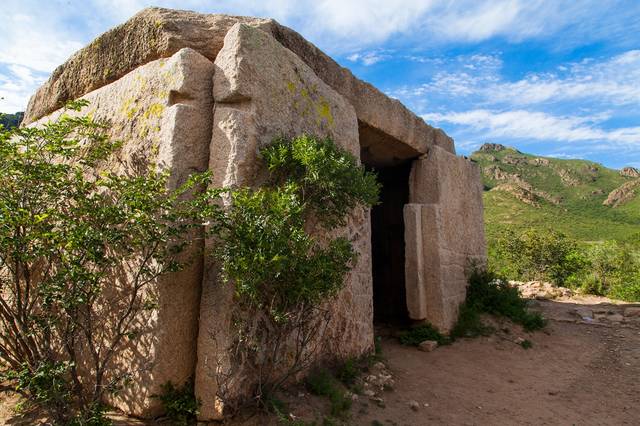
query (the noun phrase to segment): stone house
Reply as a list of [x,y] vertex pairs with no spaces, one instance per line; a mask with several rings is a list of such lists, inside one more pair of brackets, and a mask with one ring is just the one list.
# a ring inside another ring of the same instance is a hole
[[[90,101],[87,112],[110,120],[112,136],[125,141],[118,167],[132,168],[151,156],[171,173],[170,185],[178,185],[193,171],[212,170],[216,185],[252,186],[260,174],[256,151],[277,136],[296,136],[304,133],[329,137],[378,173],[382,186],[382,203],[370,211],[354,210],[342,232],[351,239],[359,257],[341,293],[331,304],[331,317],[319,359],[340,358],[363,355],[373,349],[375,321],[429,321],[445,333],[453,326],[466,289],[465,271],[470,262],[486,261],[479,168],[464,158],[456,156],[453,140],[439,129],[431,127],[396,100],[360,80],[298,34],[273,20],[147,8],[125,23],[100,36],[58,68],[30,100],[24,123],[38,123],[55,117],[64,101],[81,97]],[[159,414],[158,400],[151,398],[167,380],[178,384],[194,377],[203,420],[220,417],[222,408],[217,395],[217,379],[233,295],[216,281],[215,267],[205,257],[183,271],[161,279],[156,285],[159,308],[144,321],[144,336],[119,356],[119,361],[135,371],[131,384],[112,403],[130,414],[147,418]]]

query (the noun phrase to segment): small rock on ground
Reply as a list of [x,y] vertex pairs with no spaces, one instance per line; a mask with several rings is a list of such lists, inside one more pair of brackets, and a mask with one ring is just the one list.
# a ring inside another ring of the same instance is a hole
[[431,340],[425,340],[418,345],[419,350],[426,352],[430,352],[436,349],[438,345],[439,344],[435,341]]

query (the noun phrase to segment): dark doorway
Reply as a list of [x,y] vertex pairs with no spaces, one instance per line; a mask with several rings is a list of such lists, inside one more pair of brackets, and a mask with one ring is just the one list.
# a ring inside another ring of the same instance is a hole
[[410,322],[406,303],[405,274],[405,250],[403,208],[409,201],[409,177],[411,169],[411,161],[407,161],[399,165],[384,167],[371,167],[378,175],[378,180],[382,184],[380,204],[372,208],[371,215],[372,237],[372,258],[374,322],[397,325],[405,325]]

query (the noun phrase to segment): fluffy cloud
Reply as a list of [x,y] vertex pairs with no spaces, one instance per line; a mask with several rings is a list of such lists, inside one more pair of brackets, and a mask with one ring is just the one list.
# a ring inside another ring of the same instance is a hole
[[640,127],[634,127],[605,130],[597,125],[608,117],[604,116],[576,117],[572,116],[556,116],[542,112],[534,112],[523,110],[504,111],[499,112],[482,109],[476,109],[462,112],[438,113],[423,114],[422,116],[427,122],[440,123],[449,123],[460,126],[464,126],[468,129],[489,138],[497,138],[564,141],[570,142],[583,141],[607,141],[619,144],[640,147]]
[[472,97],[471,101],[483,103],[519,105],[531,105],[581,100],[611,104],[617,106],[629,104],[640,105],[640,50],[631,50],[613,57],[602,60],[587,59],[580,62],[561,65],[557,67],[557,72],[540,74],[532,73],[519,80],[507,82],[501,75],[501,62],[499,58],[487,55],[459,56],[440,63],[441,71],[436,72],[429,82],[416,86],[397,89],[395,95],[404,96],[408,98],[428,95],[457,96],[465,96]]
[[382,61],[383,61],[392,57],[392,55],[382,50],[377,50],[375,51],[361,52],[357,52],[352,54],[347,57],[348,60],[352,62],[359,62],[366,66],[370,66]]

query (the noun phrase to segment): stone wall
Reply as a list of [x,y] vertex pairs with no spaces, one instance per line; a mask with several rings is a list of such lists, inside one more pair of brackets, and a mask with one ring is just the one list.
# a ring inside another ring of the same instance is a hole
[[[293,137],[304,133],[330,137],[340,146],[359,157],[358,128],[355,110],[345,99],[326,84],[298,57],[264,32],[243,24],[237,24],[226,35],[223,47],[215,61],[214,95],[215,105],[209,167],[214,172],[215,186],[253,186],[260,183],[265,173],[258,157],[258,150],[278,136]],[[337,232],[352,239],[360,258],[347,279],[345,288],[330,305],[331,319],[321,357],[343,358],[359,355],[371,349],[373,344],[370,251],[368,212],[358,211],[351,214],[346,228]],[[216,275],[216,267],[214,261],[207,261],[201,306],[196,377],[196,394],[202,401],[200,419],[220,418],[222,406],[216,397],[218,387],[217,378],[231,369],[231,361],[227,354],[230,338],[233,287],[220,285]],[[253,387],[256,377],[234,379],[241,389],[231,389],[232,393],[240,395]],[[243,372],[234,372],[240,377]]]
[[[117,172],[134,173],[143,172],[153,166],[170,171],[169,186],[174,188],[182,184],[192,172],[207,170],[211,127],[213,63],[188,47],[179,51],[169,58],[153,61],[132,71],[113,83],[87,94],[83,98],[91,102],[79,114],[90,114],[96,119],[110,121],[109,132],[112,139],[124,141],[124,145],[103,167]],[[159,401],[150,396],[161,392],[160,386],[168,381],[183,383],[192,376],[195,367],[200,293],[202,277],[202,258],[197,259],[182,271],[163,277],[149,287],[147,296],[157,301],[158,309],[141,317],[137,326],[140,332],[117,356],[111,368],[112,374],[132,373],[131,385],[124,388],[112,402],[126,412],[138,416],[151,417],[162,413]],[[192,234],[195,244],[184,256],[189,257],[200,251],[203,235]],[[34,123],[38,125],[57,118],[63,112],[60,110]],[[103,323],[107,335],[109,330],[109,310],[115,309],[115,304],[108,307]]]
[[432,147],[427,154],[414,162],[410,178],[410,204],[405,205],[406,278],[407,304],[411,319],[428,321],[444,332],[448,332],[455,323],[459,305],[465,300],[468,269],[475,264],[482,267],[486,262],[486,247],[484,237],[482,190],[479,167],[467,160],[451,154],[438,147]]

